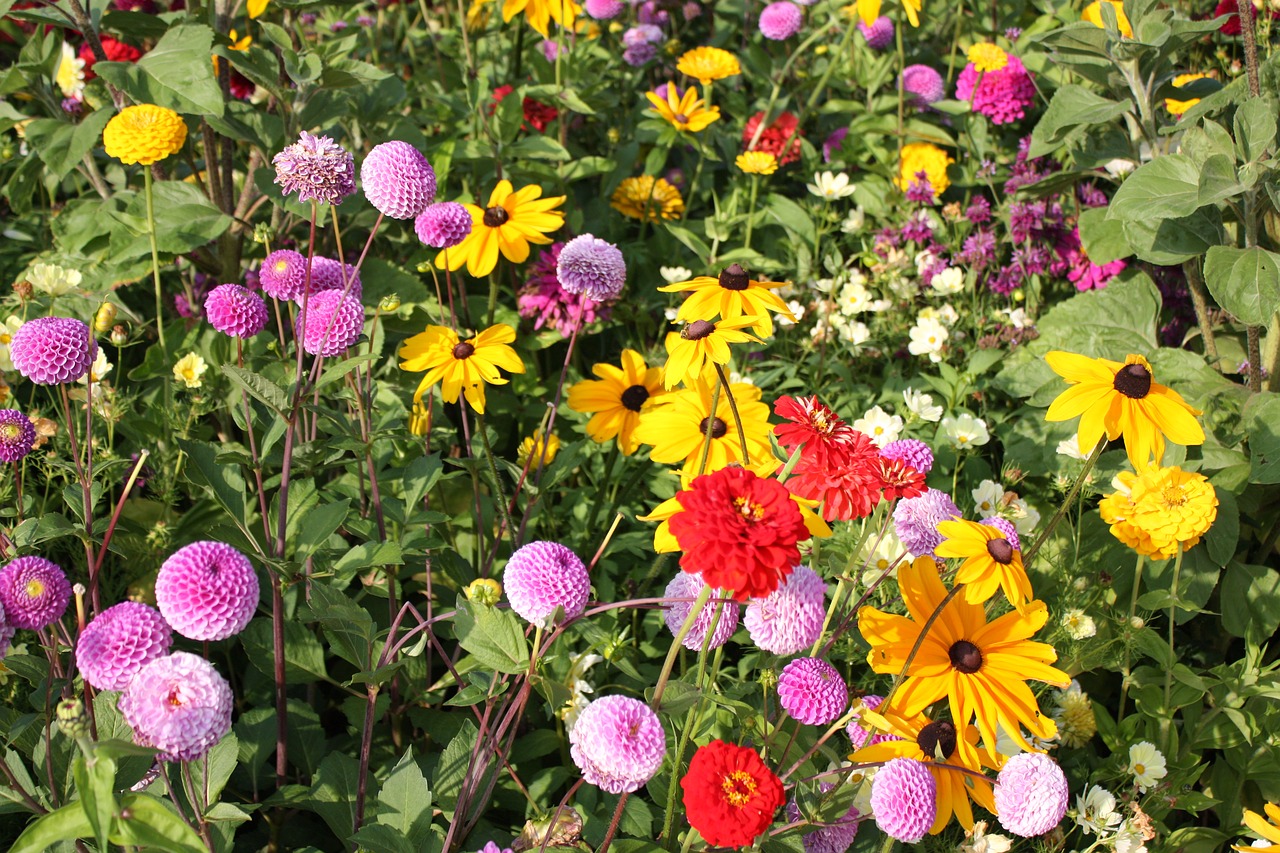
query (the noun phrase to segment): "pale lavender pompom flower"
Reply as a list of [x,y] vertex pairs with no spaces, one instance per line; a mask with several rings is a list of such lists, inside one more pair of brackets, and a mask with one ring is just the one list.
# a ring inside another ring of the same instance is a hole
[[584,611],[590,588],[590,582],[587,570],[580,558],[570,549],[558,543],[549,541],[536,541],[524,545],[513,554],[506,565],[502,579],[512,609],[528,622],[548,628],[558,608],[563,608],[563,620],[576,618]]
[[436,176],[425,156],[413,146],[403,141],[388,141],[375,146],[361,165],[361,178],[365,194],[372,205],[384,215],[394,219],[414,219],[433,201],[436,191]]
[[572,759],[582,773],[585,781],[609,793],[617,794],[635,792],[657,774],[662,767],[666,752],[666,735],[657,714],[644,702],[631,697],[612,695],[591,701],[579,714],[569,734]]
[[275,183],[281,186],[285,196],[296,194],[301,202],[313,200],[335,206],[355,192],[354,157],[329,136],[318,136],[302,131],[297,142],[290,145],[274,156],[272,163],[276,169]]
[[759,20],[759,30],[764,37],[771,40],[784,40],[794,35],[800,30],[803,19],[801,9],[796,5],[788,0],[780,0],[771,3],[762,10]]
[[821,634],[825,613],[826,583],[811,569],[805,566],[797,566],[781,585],[766,598],[752,600],[748,603],[743,620],[753,642],[761,649],[780,655],[789,655],[811,646]]
[[874,50],[883,50],[893,44],[895,31],[891,19],[886,16],[879,16],[870,26],[859,21],[858,27],[868,47]]
[[237,284],[227,283],[214,288],[205,299],[205,314],[211,325],[219,331],[232,337],[247,338],[255,336],[265,328],[268,320],[267,310],[263,299],[257,294]]
[[944,537],[937,531],[937,523],[961,516],[961,512],[949,495],[939,490],[930,488],[920,496],[899,500],[893,514],[895,531],[900,540],[909,552],[916,557],[933,554],[934,550]]
[[1003,518],[997,516],[993,516],[988,518],[982,519],[979,523],[999,530],[1004,536],[1014,550],[1020,550],[1020,540],[1015,525],[1011,522]]
[[119,708],[127,724],[133,729],[136,743],[160,750],[159,759],[167,761],[190,761],[206,755],[230,729],[233,703],[231,690],[227,682],[210,663],[197,655],[186,652],[176,652],[148,662],[138,671],[120,697]]
[[917,64],[906,67],[901,73],[901,84],[904,92],[915,97],[917,104],[929,105],[941,100],[945,95],[945,85],[940,73],[928,65]]
[[76,381],[87,374],[97,354],[97,345],[86,323],[73,318],[57,317],[41,317],[27,322],[15,332],[9,344],[9,354],[14,367],[19,373],[36,384],[45,385],[59,385]]
[[626,6],[619,0],[585,0],[584,9],[591,18],[598,20],[609,20],[619,15]]
[[17,462],[27,456],[33,448],[37,437],[34,426],[29,418],[20,411],[11,409],[0,410],[0,462]]
[[264,292],[275,299],[290,300],[301,294],[304,290],[306,271],[306,258],[297,251],[282,249],[271,253],[264,260],[258,272],[260,284]]
[[937,813],[937,797],[936,782],[932,774],[923,762],[905,758],[894,758],[878,769],[873,779],[870,803],[877,826],[889,836],[904,843],[915,844],[922,840],[931,828]]
[[0,571],[0,603],[3,607],[7,624],[14,628],[37,631],[51,625],[63,616],[71,597],[71,587],[62,568],[40,556],[26,556],[14,559]]
[[[860,824],[860,813],[855,804],[851,804],[845,815],[833,823],[821,826],[801,837],[805,853],[845,853],[852,845],[857,835]],[[795,801],[791,801],[787,808],[787,816],[792,823],[800,822],[803,816]],[[822,794],[828,793],[836,786],[832,783],[822,782],[818,785]]]
[[[335,290],[340,292],[349,288],[347,296],[358,301],[362,299],[362,283],[358,272],[353,265],[341,263],[337,260],[326,257],[317,256],[312,259],[311,272],[311,294],[314,295],[322,291]],[[301,290],[293,299],[301,305],[302,293]]]
[[253,616],[259,601],[259,583],[249,559],[230,545],[214,541],[198,541],[185,546],[172,554],[160,568],[155,584],[156,599],[160,612],[178,634],[193,640],[222,640],[241,632]]
[[934,461],[932,451],[926,443],[917,439],[900,439],[887,443],[878,453],[886,459],[901,461],[920,473],[926,474],[930,472]]
[[341,355],[357,341],[363,332],[364,320],[364,309],[362,303],[351,294],[344,298],[340,289],[329,289],[313,294],[308,300],[305,315],[305,330],[303,326],[304,317],[300,314],[295,324],[295,335],[302,341],[304,349],[308,354],[329,357]]
[[853,750],[857,751],[865,746],[877,744],[889,740],[900,740],[898,736],[883,732],[869,730],[861,724],[861,710],[875,711],[884,702],[884,697],[872,694],[864,696],[855,704],[855,710],[852,718],[846,727],[846,733],[850,740]]
[[414,225],[415,232],[422,243],[433,248],[440,249],[450,248],[460,244],[471,232],[474,223],[471,214],[465,206],[456,202],[440,202],[428,206],[416,217]]
[[848,707],[849,701],[848,687],[838,671],[829,662],[816,658],[807,657],[796,659],[787,664],[779,675],[777,687],[780,704],[786,712],[799,722],[810,725],[826,725],[838,719]]
[[[715,649],[726,643],[736,629],[739,621],[739,604],[732,600],[717,602],[717,598],[724,598],[723,591],[717,590],[700,612],[682,643],[685,648],[696,651],[701,649],[713,622],[718,608],[722,608],[716,628],[711,637],[708,649]],[[701,592],[705,585],[700,574],[693,574],[680,571],[667,585],[664,595],[665,599],[693,599]],[[670,601],[665,608],[665,623],[674,636],[678,634],[692,610],[693,601]]]
[[1009,759],[998,775],[994,790],[994,798],[1000,823],[1007,830],[1018,836],[1028,838],[1043,835],[1057,826],[1065,814],[1068,803],[1068,786],[1066,778],[1058,764],[1046,755],[1039,753],[1020,753]]
[[603,301],[615,298],[625,285],[626,265],[621,251],[613,244],[589,234],[583,234],[567,242],[559,253],[557,264],[557,276],[562,288],[568,293],[585,296],[596,301]]
[[77,641],[75,650],[76,662],[85,680],[97,690],[123,691],[140,669],[149,661],[168,655],[172,642],[172,630],[157,610],[141,602],[125,601],[104,610],[87,625]]

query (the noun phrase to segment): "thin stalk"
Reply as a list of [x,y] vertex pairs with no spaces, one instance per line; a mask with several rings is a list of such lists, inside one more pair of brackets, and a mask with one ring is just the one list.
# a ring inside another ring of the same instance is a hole
[[[750,466],[750,456],[744,429],[738,408],[722,364],[715,364],[719,383],[724,387],[740,441],[744,466]],[[713,408],[712,417],[715,413]]]
[[755,209],[759,184],[759,175],[753,174],[751,177],[751,184],[747,209],[746,230],[744,238],[744,249],[750,250],[755,214]]
[[692,629],[697,617],[710,599],[713,591],[710,586],[704,585],[692,605],[688,616],[673,641],[664,662],[658,679],[655,685],[654,694],[650,704],[655,711],[659,706],[676,659],[682,646],[684,640]]
[[1184,552],[1183,544],[1179,542],[1174,564],[1168,620],[1167,640],[1169,649],[1170,663],[1165,672],[1164,697],[1164,710],[1168,716],[1161,720],[1162,737],[1165,754],[1170,754],[1172,733],[1173,710],[1171,706],[1171,699],[1174,663],[1176,659],[1175,640],[1176,614],[1179,602],[1179,584]]
[[[477,430],[479,434],[484,448],[487,465],[493,484],[495,492],[495,501],[501,515],[501,523],[512,538],[512,544],[513,550],[517,547],[515,529],[508,511],[508,506],[496,464],[496,459],[489,440],[483,415],[477,412]],[[498,549],[501,537],[501,530],[494,544],[494,553]],[[544,446],[546,441],[544,433]]]
[[719,397],[723,383],[722,374],[718,374],[716,384],[713,391],[709,415],[706,421],[707,425],[704,430],[703,446],[698,468],[698,477],[706,471],[712,439],[711,433],[716,411],[718,407]]
[[147,166],[143,168],[144,182],[144,191],[148,232],[152,262],[152,268],[155,296],[156,322],[159,342],[162,350],[167,353],[167,347],[165,337],[163,315],[163,295],[160,274],[154,210],[151,167]]
[[[1122,683],[1117,715],[1117,724],[1123,719],[1130,682],[1131,668],[1131,649],[1126,643],[1124,667],[1123,671],[1124,679]],[[1139,554],[1136,565],[1129,611],[1128,621],[1131,628],[1135,615],[1139,595],[1141,580],[1146,558],[1144,554]]]
[[1031,547],[1023,555],[1024,564],[1029,565],[1066,513],[1102,454],[1107,443],[1105,435],[1099,442],[1086,462],[1071,489],[1049,522]]
[[1209,313],[1209,295],[1201,275],[1199,258],[1193,258],[1183,263],[1183,270],[1187,280],[1198,325],[1201,333],[1205,354],[1211,366],[1220,371],[1219,358],[1215,335]]

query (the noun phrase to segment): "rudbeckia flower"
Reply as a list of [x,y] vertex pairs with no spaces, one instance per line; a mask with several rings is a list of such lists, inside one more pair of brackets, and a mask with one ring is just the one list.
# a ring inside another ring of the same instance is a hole
[[976,605],[982,605],[995,594],[997,588],[1002,589],[1011,605],[1022,613],[1034,594],[1025,570],[1020,550],[1008,541],[1004,532],[999,528],[965,520],[940,521],[936,531],[946,538],[935,549],[934,554],[939,557],[965,558],[964,562],[957,572],[955,581],[965,585],[962,593],[966,601]]
[[441,251],[434,260],[438,269],[459,270],[465,263],[469,274],[475,277],[484,277],[496,267],[499,250],[512,263],[523,263],[530,254],[530,244],[548,244],[552,242],[545,234],[555,231],[564,224],[564,214],[557,207],[565,200],[564,196],[542,198],[540,186],[530,185],[514,192],[511,182],[502,179],[492,192],[484,209],[472,204],[464,205],[471,214],[473,224],[471,233],[457,246]]
[[1260,841],[1265,843],[1249,845],[1233,845],[1233,849],[1245,853],[1258,853],[1258,851],[1275,851],[1280,850],[1280,805],[1268,803],[1264,806],[1265,815],[1246,809],[1243,815],[1243,821],[1250,831],[1256,835]]
[[[650,459],[661,464],[682,464],[681,476],[687,480],[698,475],[704,445],[708,445],[705,473],[716,471],[733,463],[743,463],[741,442],[734,422],[728,394],[723,388],[714,411],[712,411],[713,384],[699,377],[686,388],[665,395],[642,413],[633,437],[640,443],[651,445]],[[733,382],[729,387],[736,403],[746,437],[752,469],[766,475],[779,466],[770,443],[769,406],[760,401],[761,391],[757,386]]]
[[553,20],[562,27],[572,28],[576,18],[581,12],[581,7],[572,0],[504,0],[502,13],[504,22],[509,22],[517,14],[523,12],[530,25],[544,38],[548,38],[549,21]]
[[668,334],[665,343],[669,358],[664,368],[664,385],[668,390],[683,382],[688,385],[703,375],[709,362],[720,365],[728,364],[731,356],[730,344],[760,340],[741,330],[752,325],[758,320],[754,317],[740,317],[730,320],[721,319],[717,321],[697,320],[690,323],[678,333],[672,332]]
[[734,263],[722,271],[718,277],[700,276],[688,281],[674,283],[657,289],[663,292],[690,292],[677,312],[677,320],[687,322],[718,315],[726,320],[733,320],[750,314],[753,319],[752,328],[761,338],[773,335],[773,313],[779,314],[796,323],[797,319],[780,297],[771,290],[785,286],[787,282],[758,281],[752,279],[741,265]]
[[[880,0],[856,0],[856,11],[863,24],[869,27],[879,18],[882,4]],[[900,0],[910,23],[914,27],[919,27],[919,13],[922,7],[922,0]]]
[[1109,4],[1113,9],[1116,15],[1118,29],[1121,35],[1127,38],[1133,38],[1133,32],[1131,24],[1127,17],[1121,0],[1095,0],[1082,9],[1081,20],[1088,22],[1099,28],[1105,28],[1105,22],[1102,15],[1103,2]]
[[640,414],[647,402],[663,395],[662,368],[646,366],[643,356],[637,351],[626,349],[622,352],[620,366],[597,362],[591,372],[600,379],[580,381],[569,388],[567,404],[571,410],[593,414],[586,426],[587,435],[596,443],[604,443],[616,437],[622,455],[632,455],[640,446],[633,434],[639,422]]
[[670,123],[677,131],[699,132],[720,118],[719,107],[707,107],[696,86],[691,86],[679,97],[674,83],[668,82],[665,87],[665,99],[654,92],[646,92],[646,97],[652,105],[658,116]]
[[461,394],[476,412],[483,414],[485,405],[485,384],[501,385],[509,382],[498,373],[499,368],[512,373],[523,373],[526,368],[510,344],[516,337],[515,329],[504,324],[497,324],[464,341],[452,330],[443,326],[428,326],[426,330],[405,340],[400,349],[401,369],[412,372],[427,371],[413,396],[416,404],[435,383],[442,382],[442,399],[447,403],[456,402]]
[[1184,445],[1199,445],[1205,441],[1205,433],[1194,417],[1202,413],[1186,403],[1180,395],[1165,386],[1155,383],[1150,363],[1140,355],[1129,354],[1123,364],[1104,359],[1095,359],[1073,353],[1054,351],[1045,355],[1048,365],[1072,386],[1060,394],[1049,407],[1045,420],[1055,422],[1080,417],[1077,442],[1082,451],[1091,452],[1105,434],[1110,441],[1123,436],[1129,461],[1138,471],[1148,466],[1153,455],[1158,465],[1163,457],[1165,439]]

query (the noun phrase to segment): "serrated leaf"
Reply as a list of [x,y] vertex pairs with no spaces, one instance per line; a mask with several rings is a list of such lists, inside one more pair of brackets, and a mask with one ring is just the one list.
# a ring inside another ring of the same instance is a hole
[[1248,435],[1251,468],[1249,482],[1265,484],[1280,483],[1280,394],[1264,392],[1250,397],[1243,411],[1243,423]]
[[294,538],[295,548],[295,559],[302,560],[309,556],[326,543],[330,536],[338,530],[346,520],[350,504],[350,498],[341,499],[318,503],[303,516],[298,533]]
[[[182,181],[159,181],[153,184],[153,202],[158,250],[165,253],[180,254],[203,246],[216,239],[230,227],[232,220],[211,203],[195,185]],[[145,195],[139,192],[133,198],[124,212],[115,214],[115,218],[127,227],[112,232],[111,251],[126,256],[150,253],[150,239],[147,233]]]
[[340,752],[330,752],[320,764],[312,791],[315,812],[324,820],[338,838],[347,838],[354,830],[355,806],[359,766],[355,758]]
[[410,841],[415,849],[423,847],[431,838],[432,796],[425,776],[411,754],[413,748],[409,748],[384,781],[379,792],[377,822],[390,827]]
[[217,501],[231,516],[236,523],[243,528],[246,515],[246,483],[238,467],[218,463],[216,449],[208,443],[192,440],[178,439],[179,445],[192,462],[186,469],[187,477],[191,482],[208,487]]
[[223,364],[221,369],[226,376],[251,396],[268,406],[282,416],[290,409],[290,403],[287,392],[278,385],[260,374],[232,364]]
[[510,610],[471,604],[464,599],[459,599],[458,609],[453,621],[455,632],[461,645],[487,667],[503,673],[516,674],[527,672],[529,665],[529,649],[517,617]]
[[1048,107],[1033,131],[1029,157],[1043,156],[1053,150],[1074,131],[1081,127],[1107,123],[1115,120],[1131,108],[1132,104],[1128,99],[1121,101],[1109,100],[1082,86],[1070,84],[1061,87],[1055,92]]
[[[306,684],[327,678],[324,650],[311,628],[296,621],[286,620],[284,624],[285,654],[285,681],[289,684]],[[251,664],[267,677],[274,677],[274,661],[271,620],[264,618],[254,618],[239,636]]]

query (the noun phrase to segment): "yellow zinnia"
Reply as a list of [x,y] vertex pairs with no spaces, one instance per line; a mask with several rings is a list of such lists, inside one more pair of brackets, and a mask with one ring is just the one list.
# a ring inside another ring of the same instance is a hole
[[[881,7],[881,0],[856,0],[856,12],[866,26],[870,26],[880,17]],[[903,8],[912,27],[919,27],[919,13],[922,7],[922,0],[901,0]]]
[[752,329],[763,338],[773,335],[773,314],[779,314],[795,323],[797,318],[773,290],[785,286],[789,282],[754,281],[740,264],[734,263],[722,271],[717,277],[700,276],[688,281],[674,283],[657,289],[663,292],[689,292],[677,314],[677,321],[689,322],[718,315],[727,320],[734,320],[745,315],[752,315],[756,319]]
[[1006,67],[1008,60],[1006,52],[996,45],[989,43],[978,43],[970,47],[967,53],[968,58],[978,72],[986,73],[1000,70]]
[[486,384],[505,385],[508,381],[498,373],[499,368],[512,373],[522,373],[526,370],[519,356],[509,344],[516,339],[515,329],[505,324],[497,324],[464,341],[453,330],[443,326],[428,326],[426,330],[405,340],[398,353],[401,358],[400,369],[412,372],[427,371],[415,392],[414,401],[418,402],[435,383],[441,382],[442,399],[447,403],[456,402],[461,394],[476,412],[484,413]]
[[496,267],[499,250],[512,263],[521,263],[529,257],[531,244],[548,244],[553,241],[544,235],[563,226],[565,216],[557,207],[565,200],[564,196],[541,198],[542,190],[538,185],[529,185],[515,192],[510,181],[501,180],[493,190],[484,209],[471,203],[465,205],[472,217],[472,231],[461,243],[450,249],[442,250],[434,260],[438,269],[458,270],[465,264],[470,275],[480,277],[487,275]]
[[576,18],[581,12],[581,7],[572,0],[504,0],[502,15],[504,22],[508,22],[517,14],[523,12],[528,22],[544,39],[548,37],[549,21],[553,20],[562,27],[572,28]]
[[899,175],[894,182],[904,193],[910,188],[911,184],[919,180],[920,173],[924,173],[936,196],[941,195],[950,185],[947,170],[948,165],[956,162],[944,150],[930,143],[917,142],[905,144],[901,150]]
[[571,410],[593,414],[585,428],[589,438],[598,443],[604,443],[616,437],[622,455],[632,455],[640,446],[633,434],[639,422],[640,414],[647,402],[663,395],[662,368],[646,366],[643,356],[635,350],[623,349],[620,366],[603,363],[594,364],[591,372],[600,379],[580,381],[569,388],[567,402]]
[[653,106],[658,116],[670,123],[678,131],[699,132],[721,117],[718,107],[706,107],[705,101],[699,97],[697,86],[690,86],[682,96],[677,96],[677,90],[674,83],[668,82],[666,86],[666,95],[665,99],[652,92],[646,92],[646,97]]
[[[1170,98],[1165,98],[1164,104],[1167,111],[1172,115],[1180,116],[1199,102],[1200,98],[1193,98],[1183,101]],[[1172,84],[1176,87],[1181,87],[1194,80],[1208,78],[1209,74],[1201,73],[1186,73],[1174,77]]]
[[171,109],[149,104],[143,104],[124,108],[108,122],[103,132],[103,142],[106,153],[127,165],[133,164],[148,165],[161,161],[181,150],[186,139],[188,129],[182,118]]
[[737,156],[735,163],[740,170],[747,174],[760,175],[770,175],[776,172],[779,164],[775,155],[770,152],[754,150],[745,152]]
[[1243,822],[1260,840],[1270,843],[1259,845],[1233,845],[1233,849],[1245,853],[1258,853],[1268,851],[1280,851],[1280,805],[1268,803],[1264,805],[1265,815],[1246,809],[1243,814]]
[[677,70],[684,75],[697,79],[704,86],[711,82],[740,74],[741,68],[739,61],[734,55],[720,48],[702,46],[687,51],[677,61]]
[[682,382],[688,386],[701,377],[711,364],[727,365],[731,357],[730,344],[752,341],[759,343],[759,339],[741,330],[754,324],[757,318],[749,315],[728,320],[709,321],[701,319],[692,322],[679,332],[668,332],[665,343],[668,354],[668,360],[664,367],[664,386],[669,390]]
[[1155,383],[1150,363],[1142,355],[1129,354],[1123,364],[1054,350],[1045,355],[1047,364],[1071,385],[1054,400],[1046,414],[1046,421],[1057,422],[1080,417],[1077,442],[1082,452],[1091,453],[1105,433],[1109,441],[1123,436],[1128,457],[1135,469],[1140,470],[1149,464],[1153,455],[1158,465],[1162,459],[1166,437],[1179,445],[1199,445],[1205,441],[1205,433],[1194,417],[1202,413],[1187,404],[1180,395],[1165,386]]
[[1133,30],[1124,10],[1122,0],[1095,0],[1084,8],[1081,14],[1081,20],[1088,22],[1099,28],[1105,28],[1105,23],[1102,14],[1102,6],[1104,2],[1108,4],[1114,9],[1120,34],[1125,37],[1133,38]]
[[957,519],[937,523],[937,532],[945,538],[934,550],[937,557],[965,558],[955,577],[955,583],[964,584],[963,595],[966,601],[976,605],[982,605],[993,596],[998,588],[1003,590],[1007,599],[1018,611],[1023,612],[1034,594],[1024,567],[1021,552],[1009,542],[1005,533],[996,527],[965,520]]
[[644,176],[624,178],[611,196],[610,206],[627,217],[653,222],[680,217],[684,210],[684,202],[678,189],[663,178],[645,175]]
[[1146,466],[1137,473],[1121,472],[1117,477],[1118,491],[1102,499],[1099,509],[1103,521],[1110,525],[1113,535],[1127,546],[1153,559],[1168,559],[1175,555],[1180,545],[1184,551],[1196,545],[1215,521],[1218,502],[1214,488],[1202,474],[1184,471],[1176,466],[1166,467]]

